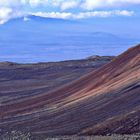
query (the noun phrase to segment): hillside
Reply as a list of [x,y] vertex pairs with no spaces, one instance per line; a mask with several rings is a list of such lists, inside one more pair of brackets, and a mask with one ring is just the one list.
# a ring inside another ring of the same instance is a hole
[[3,104],[8,102],[9,103],[17,100],[18,101],[21,99],[25,98],[46,92],[47,92],[55,88],[59,87],[76,79],[94,70],[99,68],[104,65],[110,62],[114,57],[109,57],[105,56],[99,57],[101,56],[92,56],[92,59],[91,57],[86,59],[78,60],[74,60],[58,62],[41,63],[29,64],[21,64],[9,62],[1,62],[0,65],[0,103]]
[[95,70],[73,82],[67,84],[61,87],[49,92],[45,92],[39,95],[34,96],[27,99],[5,104],[1,106],[1,115],[0,113],[1,120],[0,127],[4,130],[16,130],[16,129],[24,131],[26,130],[31,131],[33,135],[37,136],[72,135],[93,135],[104,135],[117,133],[118,134],[131,134],[140,132],[140,77],[140,45],[132,48],[120,55],[108,64],[105,65],[97,70]]

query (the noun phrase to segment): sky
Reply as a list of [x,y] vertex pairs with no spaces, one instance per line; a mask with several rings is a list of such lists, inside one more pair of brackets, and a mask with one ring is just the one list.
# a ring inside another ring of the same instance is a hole
[[85,19],[89,18],[98,17],[106,18],[111,16],[116,17],[120,16],[129,17],[140,17],[139,9],[140,7],[140,0],[0,0],[0,24],[3,24],[9,20],[13,18],[30,15],[35,15],[45,17],[59,18],[68,19]]

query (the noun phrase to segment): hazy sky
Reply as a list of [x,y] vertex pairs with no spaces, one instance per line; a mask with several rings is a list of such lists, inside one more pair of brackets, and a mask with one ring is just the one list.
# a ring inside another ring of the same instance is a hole
[[140,0],[0,0],[0,23],[2,24],[12,18],[29,15],[31,14],[46,17],[64,18],[67,19],[81,19],[86,18],[101,17],[106,18],[111,16],[116,17],[120,16],[131,17],[133,20],[133,17],[140,17],[139,9],[140,7]]

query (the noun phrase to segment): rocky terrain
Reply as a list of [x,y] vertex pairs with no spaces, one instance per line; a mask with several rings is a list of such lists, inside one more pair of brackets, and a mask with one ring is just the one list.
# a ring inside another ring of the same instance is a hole
[[[21,65],[13,64],[16,69],[19,69],[19,74],[23,76],[22,79],[24,80],[22,84],[20,77],[17,73],[14,78],[18,78],[14,81],[12,78],[13,74],[8,76],[9,79],[7,82],[5,77],[1,75],[1,92],[4,92],[1,94],[0,121],[0,125],[1,131],[9,131],[13,130],[28,131],[36,138],[51,136],[76,135],[100,135],[123,134],[135,134],[140,132],[140,45],[137,46],[131,48],[108,63],[96,63],[95,67],[95,60],[98,61],[99,57],[91,57],[91,59],[83,60],[81,61],[92,61],[93,65],[90,69],[86,62],[87,71],[84,71],[83,64],[79,67],[72,65],[76,68],[77,72],[72,72],[72,76],[69,74],[65,74],[68,76],[73,77],[74,73],[76,73],[76,78],[69,80],[65,77],[68,81],[69,82],[64,81],[59,85],[58,83],[57,86],[58,87],[52,86],[53,90],[47,90],[45,89],[47,85],[44,86],[38,78],[42,76],[41,73],[37,67],[37,73],[33,73],[33,71],[27,72],[30,65]],[[35,79],[37,76],[38,88],[35,84],[32,87],[29,79],[29,84],[25,79],[30,77],[30,79]],[[62,69],[60,68],[62,70],[61,72],[62,76],[65,72]],[[78,71],[78,67],[81,74],[77,75]],[[44,67],[44,64],[40,64],[41,68]],[[13,84],[13,86],[8,86],[10,80],[10,85]],[[47,79],[44,75],[42,79]],[[45,81],[43,82],[47,84],[49,82]],[[6,68],[11,67],[10,63],[10,66],[6,66]],[[5,68],[3,65],[1,70]],[[17,96],[18,92],[21,96]],[[51,76],[50,80],[51,79],[55,80]],[[25,87],[25,84],[30,85]],[[11,72],[11,68],[9,68],[10,73]],[[20,86],[18,86],[19,82],[20,80]],[[59,70],[58,66],[56,70]],[[20,93],[21,90],[24,93]],[[25,94],[24,91],[28,91]],[[35,90],[42,89],[39,91]],[[29,98],[24,97],[25,95]],[[2,70],[5,72],[7,70]],[[23,98],[20,97],[23,95]],[[34,70],[36,69],[34,66]],[[21,71],[21,69],[25,69]],[[62,77],[58,80],[62,79]],[[86,74],[83,76],[81,75]]]
[[106,64],[110,62],[114,57],[102,56],[104,57],[96,56],[92,56],[92,59],[91,57],[86,59],[80,60],[75,60],[59,62],[40,63],[34,64],[20,64],[8,62],[1,62],[0,65],[0,104],[8,103],[25,98],[46,92],[47,92],[61,86],[74,80]]
[[[36,140],[139,140],[140,138],[140,134],[136,134],[134,135],[119,135],[103,136],[74,136],[76,135],[72,136],[63,136],[53,137],[39,138]],[[26,132],[27,133],[23,133],[19,131],[12,131],[11,133],[7,133],[1,136],[1,139],[4,140],[11,140],[15,139],[22,140],[34,140],[34,136],[33,138],[31,134]]]

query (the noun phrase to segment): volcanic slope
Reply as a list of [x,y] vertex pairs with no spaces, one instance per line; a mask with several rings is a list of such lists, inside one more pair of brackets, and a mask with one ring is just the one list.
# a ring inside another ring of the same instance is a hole
[[0,123],[0,129],[5,130],[9,129],[12,130],[26,130],[31,131],[33,135],[37,136],[41,136],[45,135],[49,136],[60,135],[72,135],[77,134],[81,135],[94,134],[111,134],[116,133],[121,134],[125,134],[140,133],[140,45],[138,45],[129,49],[118,57],[108,64],[97,70],[92,72],[73,82],[51,92],[35,96],[28,99],[17,102],[2,105],[0,109],[1,114],[0,115],[1,120]]
[[106,64],[110,62],[110,61],[115,58],[111,56],[92,56],[92,57],[85,59],[77,60],[73,60],[58,62],[49,62],[30,64],[20,64],[9,62],[0,62],[0,104],[4,104],[8,102],[9,103],[14,101],[14,102],[28,98],[35,95],[50,91],[55,88],[59,87],[67,83],[71,82],[80,77],[92,71],[97,69]]

